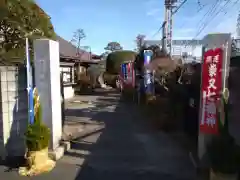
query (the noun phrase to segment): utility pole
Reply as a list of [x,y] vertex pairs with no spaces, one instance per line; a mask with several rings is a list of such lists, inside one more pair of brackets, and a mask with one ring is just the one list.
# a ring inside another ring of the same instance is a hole
[[172,44],[173,20],[173,15],[188,1],[186,0],[180,0],[180,5],[176,6],[175,4],[179,1],[177,0],[165,0],[165,4],[164,2],[165,8],[165,19],[162,26],[163,27],[162,29],[163,33],[162,46],[163,50],[165,50],[165,52],[171,56],[172,54]]
[[240,12],[239,12],[237,20],[236,31],[236,38],[239,39],[240,39]]
[[172,23],[173,15],[173,8],[175,7],[174,4],[178,1],[176,0],[165,0],[165,19],[163,25],[164,25],[163,32],[165,35],[165,40],[163,46],[164,44],[163,49],[170,55],[171,55],[172,47],[172,27],[173,21]]
[[162,44],[161,42],[162,46],[162,50],[165,52],[166,52],[166,33],[165,29],[166,31],[165,25],[166,27],[166,21],[164,21],[162,25]]

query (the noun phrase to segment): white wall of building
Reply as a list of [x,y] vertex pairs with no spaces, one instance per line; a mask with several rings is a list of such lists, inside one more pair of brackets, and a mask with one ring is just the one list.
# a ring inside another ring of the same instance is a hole
[[[176,57],[181,57],[185,54],[187,54],[188,58],[186,59],[191,62],[192,61],[195,59],[198,61],[200,61],[202,56],[202,44],[200,40],[173,40],[172,43],[172,55]],[[153,45],[157,45],[161,47],[161,41],[157,40],[146,40],[145,43],[149,46]]]
[[74,89],[72,85],[68,85],[70,86],[64,86],[64,99],[70,99],[74,97],[75,93],[74,94]]
[[172,54],[173,56],[177,56],[181,57],[186,53],[188,57],[189,61],[190,61],[194,60],[194,56],[195,57],[197,61],[201,59],[202,55],[202,45],[197,45],[193,46],[189,45],[188,46],[182,45],[173,45],[172,48]]

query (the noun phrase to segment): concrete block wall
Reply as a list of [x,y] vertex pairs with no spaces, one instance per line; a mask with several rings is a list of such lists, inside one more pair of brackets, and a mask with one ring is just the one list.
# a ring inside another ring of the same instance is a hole
[[0,154],[2,157],[7,156],[21,156],[25,151],[24,136],[27,126],[28,117],[27,106],[27,92],[26,88],[27,84],[26,79],[26,70],[24,67],[10,66],[0,66],[0,134]]

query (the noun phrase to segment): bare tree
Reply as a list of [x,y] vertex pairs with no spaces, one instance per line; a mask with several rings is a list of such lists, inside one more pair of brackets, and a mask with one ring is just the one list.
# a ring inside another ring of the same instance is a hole
[[135,41],[136,41],[137,48],[138,52],[144,44],[144,40],[146,36],[142,34],[138,34]]
[[86,36],[86,35],[83,29],[77,29],[74,33],[73,37],[71,41],[72,43],[76,45],[77,49],[77,55],[81,54],[80,53],[80,50],[81,40],[85,38]]

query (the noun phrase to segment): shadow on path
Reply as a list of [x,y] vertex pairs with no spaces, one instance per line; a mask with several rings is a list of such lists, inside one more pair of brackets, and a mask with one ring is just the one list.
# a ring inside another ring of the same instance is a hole
[[[34,180],[48,180],[57,179],[80,180],[156,180],[191,180],[195,179],[196,174],[187,152],[180,147],[176,142],[165,133],[154,130],[147,120],[138,112],[138,108],[133,104],[121,101],[119,95],[110,95],[99,96],[94,103],[94,106],[87,108],[77,108],[80,104],[74,106],[66,111],[66,116],[76,117],[76,122],[79,116],[87,118],[89,123],[94,122],[104,125],[104,129],[92,133],[85,137],[79,138],[71,142],[71,150],[67,152],[61,160],[57,162],[57,166],[52,172],[31,178]],[[24,177],[20,177],[15,173],[4,173],[1,167],[0,172],[2,179],[13,179],[24,180],[29,178]]]
[[[77,164],[80,168],[74,180],[118,180],[122,179],[127,180],[153,180],[157,179],[172,180],[191,180],[195,178],[195,170],[191,163],[187,153],[182,149],[165,133],[155,131],[149,124],[140,114],[137,107],[132,104],[120,101],[119,98],[106,96],[97,99],[96,107],[87,109],[92,113],[88,113],[88,114],[92,120],[105,124],[105,128],[101,132],[97,132],[90,135],[88,137],[76,139],[72,144],[71,151],[66,154],[70,159],[73,157],[83,159]],[[78,112],[79,117],[83,113]]]

